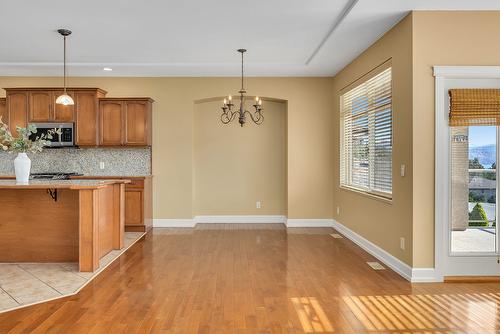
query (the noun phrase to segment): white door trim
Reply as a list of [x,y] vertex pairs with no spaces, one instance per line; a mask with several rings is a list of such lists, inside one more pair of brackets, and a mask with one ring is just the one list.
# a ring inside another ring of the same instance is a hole
[[450,152],[448,120],[446,106],[448,106],[445,88],[448,79],[500,79],[500,66],[434,66],[435,88],[435,276],[437,280],[442,281],[445,274],[445,260],[448,253],[446,237],[448,238],[446,229],[450,218],[450,203],[449,160]]

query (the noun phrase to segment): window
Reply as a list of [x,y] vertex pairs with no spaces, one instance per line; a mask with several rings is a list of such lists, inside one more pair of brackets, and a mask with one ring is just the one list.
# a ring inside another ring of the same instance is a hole
[[386,66],[377,74],[352,85],[341,94],[341,154],[340,165],[341,174],[340,186],[351,188],[387,198],[392,198],[392,91],[391,68]]

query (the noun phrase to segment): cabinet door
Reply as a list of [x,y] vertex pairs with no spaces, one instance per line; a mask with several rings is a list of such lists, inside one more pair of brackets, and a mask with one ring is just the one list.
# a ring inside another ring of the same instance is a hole
[[137,101],[124,101],[125,123],[125,145],[135,145],[144,146],[148,145],[149,131],[149,103],[145,102]]
[[9,128],[13,136],[17,137],[16,126],[26,127],[28,122],[28,92],[13,92],[7,94],[7,110],[9,117]]
[[143,216],[143,190],[125,190],[125,225],[144,225]]
[[7,110],[6,99],[2,98],[0,98],[0,117],[2,121],[4,124],[8,124],[9,120]]
[[48,122],[53,120],[53,93],[50,91],[30,91],[29,94],[29,122]]
[[96,146],[98,143],[98,121],[97,98],[95,92],[77,91],[75,92],[76,102],[76,144],[82,146]]
[[[55,101],[57,97],[63,94],[63,91],[54,91],[53,95],[54,111],[54,121],[57,122],[74,122],[74,117],[75,105],[66,105],[56,104]],[[67,91],[67,94],[72,97],[76,104],[76,102],[75,93],[72,91]]]
[[100,145],[122,145],[123,141],[122,130],[123,125],[122,122],[122,116],[123,102],[119,101],[100,101]]

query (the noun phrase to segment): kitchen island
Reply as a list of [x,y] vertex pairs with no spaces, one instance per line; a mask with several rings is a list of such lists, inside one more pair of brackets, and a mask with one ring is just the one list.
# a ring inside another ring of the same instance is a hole
[[130,180],[30,180],[29,184],[17,184],[15,180],[0,180],[0,262],[78,262],[80,272],[93,272],[99,268],[99,259],[114,249],[123,249],[124,235],[125,185]]

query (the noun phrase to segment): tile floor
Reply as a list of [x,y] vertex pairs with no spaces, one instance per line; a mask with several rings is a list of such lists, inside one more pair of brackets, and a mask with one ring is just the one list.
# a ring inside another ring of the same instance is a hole
[[109,253],[100,260],[100,269],[92,273],[86,273],[78,272],[78,263],[0,263],[0,312],[5,312],[17,308],[41,302],[74,294],[82,288],[102,271],[109,264],[124,252],[145,234],[141,232],[126,232],[124,241],[125,247],[121,250],[114,250]]

